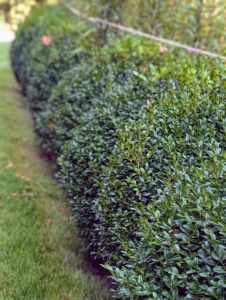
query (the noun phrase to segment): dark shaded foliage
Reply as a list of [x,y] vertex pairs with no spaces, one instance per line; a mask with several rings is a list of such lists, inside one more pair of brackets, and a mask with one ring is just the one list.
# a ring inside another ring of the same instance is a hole
[[[158,46],[152,42],[129,36],[122,37],[109,34],[108,42],[102,49],[95,45],[91,31],[84,22],[72,26],[68,17],[62,17],[59,29],[53,24],[59,16],[53,8],[48,8],[53,14],[54,22],[40,20],[48,18],[37,11],[35,19],[29,18],[20,29],[11,51],[12,61],[15,73],[27,96],[27,101],[35,121],[35,130],[42,146],[57,159],[61,169],[58,176],[61,185],[66,192],[82,237],[86,240],[85,245],[95,257],[102,260],[118,284],[114,291],[114,297],[125,299],[224,299],[226,295],[225,278],[226,274],[225,187],[226,152],[225,66],[221,61],[192,57],[180,51],[172,50],[164,54],[160,53]],[[43,45],[40,40],[44,34],[51,36],[53,42],[48,46]]]

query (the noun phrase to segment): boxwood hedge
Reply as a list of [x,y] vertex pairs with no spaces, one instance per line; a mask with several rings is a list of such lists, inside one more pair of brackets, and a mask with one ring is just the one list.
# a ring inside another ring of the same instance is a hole
[[112,84],[120,78],[121,78],[119,69],[117,65],[107,64],[103,61],[89,64],[86,63],[78,66],[65,73],[62,79],[53,90],[50,97],[47,101],[42,112],[38,118],[35,126],[35,130],[42,145],[47,151],[52,153],[52,156],[59,157],[61,148],[65,141],[69,140],[71,136],[70,131],[80,124],[80,117],[94,105],[95,101],[105,89],[110,89]]
[[[155,91],[158,95],[158,83],[160,84],[159,97],[152,95],[151,83],[140,86],[137,81],[129,82],[110,91],[103,96],[102,108],[84,115],[84,123],[75,130],[71,141],[65,147],[60,162],[62,168],[60,176],[61,183],[66,189],[76,216],[77,225],[81,228],[82,235],[88,237],[89,247],[99,256],[107,262],[106,267],[121,286],[115,295],[119,297],[133,299],[151,297],[158,299],[213,299],[214,295],[225,298],[224,269],[225,260],[224,255],[225,244],[223,231],[225,191],[224,182],[224,163],[225,150],[224,121],[225,71],[219,72],[218,65],[208,69],[204,59],[197,62],[196,68],[187,69],[187,74],[181,72],[173,81],[166,77],[163,86],[157,81]],[[135,94],[132,87],[136,87]]]
[[[113,86],[117,84],[122,84],[129,78],[133,77],[145,82],[149,80],[144,76],[147,70],[147,66],[151,65],[153,73],[153,84],[155,84],[155,68],[161,68],[161,73],[158,74],[158,91],[163,92],[164,79],[161,79],[169,69],[165,68],[169,65],[171,70],[178,70],[178,65],[174,63],[173,54],[161,60],[158,47],[153,45],[152,50],[152,55],[150,55],[149,44],[144,40],[139,41],[129,36],[117,38],[109,34],[108,44],[101,48],[94,46],[92,48],[91,58],[85,60],[84,57],[80,59],[80,63],[70,69],[62,75],[62,80],[59,80],[57,85],[52,91],[50,96],[47,101],[41,102],[40,99],[47,99],[47,92],[42,97],[41,94],[50,84],[46,85],[49,77],[49,73],[54,68],[50,67],[49,71],[44,72],[35,80],[45,87],[31,85],[30,89],[35,89],[41,95],[34,97],[40,100],[38,102],[30,100],[31,105],[39,105],[42,109],[38,110],[38,115],[36,115],[35,130],[41,144],[46,151],[51,153],[53,157],[59,156],[61,148],[65,141],[70,140],[70,131],[79,125],[79,117],[92,107],[96,107],[96,99],[105,101],[102,95],[106,89],[110,91]],[[35,96],[35,92],[30,92],[32,98]],[[186,65],[187,66],[191,63],[188,58]],[[32,107],[32,111],[37,110],[37,107]],[[156,94],[157,85],[153,91]],[[134,80],[133,90],[136,89]],[[49,80],[54,83],[57,80]],[[133,50],[138,47],[137,52]],[[48,78],[41,78],[44,76]]]
[[42,43],[42,36],[48,36],[52,38],[57,36],[59,37],[67,32],[69,33],[73,31],[74,28],[70,14],[66,10],[59,7],[36,7],[32,12],[32,14],[28,15],[23,23],[20,24],[19,29],[16,34],[16,40],[12,43],[11,52],[11,60],[13,69],[16,76],[20,84],[23,88],[25,90],[29,81],[29,71],[33,70],[33,65],[29,67],[29,61],[32,56],[33,58],[33,64],[38,61],[43,64],[44,58],[48,52],[48,47],[45,47]]
[[[55,81],[49,74],[53,68],[50,66],[49,71],[41,73],[43,74],[34,80],[41,85],[30,84],[28,88],[29,90],[28,97],[34,97],[40,101],[30,100],[32,111],[36,111],[39,104],[41,113],[36,116],[35,130],[43,147],[55,157],[59,156],[61,148],[65,141],[70,140],[70,131],[80,124],[80,116],[89,110],[91,106],[95,107],[97,103],[100,103],[100,99],[104,100],[102,96],[105,90],[109,90],[118,83],[122,84],[128,78],[134,75],[135,69],[141,64],[141,60],[150,63],[150,56],[143,52],[132,61],[128,61],[128,56],[130,51],[133,47],[131,45],[131,39],[127,38],[122,41],[128,46],[122,48],[119,39],[110,40],[109,44],[100,49],[97,47],[93,47],[91,55],[92,59],[85,60],[84,57],[80,60],[81,64],[76,64],[68,71],[63,74],[61,79],[52,91],[50,97],[43,102],[39,99],[47,99],[47,94],[46,89],[51,84],[46,84],[49,79],[52,85]],[[38,91],[39,97],[38,96],[32,89]],[[43,76],[47,77],[46,80]],[[43,96],[40,95],[44,92]]]
[[180,83],[180,88],[171,88],[171,93],[157,101],[150,101],[144,111],[135,118],[127,122],[122,122],[117,131],[119,139],[111,155],[109,164],[103,171],[100,196],[97,202],[97,212],[101,225],[100,244],[104,250],[105,245],[113,245],[105,259],[111,258],[111,265],[105,264],[121,286],[117,293],[119,297],[134,299],[151,297],[155,299],[224,299],[226,295],[225,277],[226,273],[225,265],[226,261],[225,251],[226,247],[225,232],[225,154],[225,70],[220,74],[218,67],[207,70],[203,62],[197,70],[188,70],[187,75]]
[[[108,34],[108,44],[101,48],[96,45],[92,29],[84,22],[72,22],[69,15],[61,9],[51,7],[34,12],[21,27],[11,50],[12,63],[15,74],[23,88],[35,122],[35,130],[42,145],[58,159],[60,170],[57,176],[69,199],[80,233],[86,240],[86,246],[95,257],[101,259],[106,269],[110,271],[117,284],[113,290],[115,298],[130,299],[226,299],[226,292],[225,187],[226,132],[225,99],[226,94],[225,65],[219,60],[212,60],[193,56],[177,50],[170,50],[162,54],[157,45],[139,38]],[[52,38],[49,46],[42,45],[41,39],[44,34]],[[47,21],[47,10],[52,17]]]
[[[125,119],[129,117],[131,113],[136,114],[142,104],[143,99],[140,99],[137,91],[133,91],[129,82],[124,82],[124,85],[113,84],[111,92],[107,91],[102,95],[103,99],[96,100],[95,107],[93,107],[80,117],[79,124],[71,134],[71,140],[65,144],[62,155],[58,161],[61,167],[59,177],[61,185],[65,189],[75,215],[76,224],[79,229],[82,236],[86,238],[86,245],[96,257],[103,258],[99,251],[100,235],[99,229],[101,225],[99,222],[99,218],[95,211],[96,202],[99,194],[103,169],[108,163],[111,152],[117,139],[115,124],[115,117],[120,116]],[[120,95],[126,93],[130,94],[130,101],[133,96],[134,102],[120,102]],[[136,87],[142,86],[144,93],[147,92],[146,97],[148,97],[148,87],[143,82],[136,79]],[[109,248],[109,244],[105,244],[105,248]]]
[[[73,23],[71,14],[64,8],[60,7],[53,8],[51,7],[43,7],[34,12],[34,15],[28,17],[18,32],[18,36],[11,48],[12,65],[16,76],[26,94],[26,101],[35,120],[44,107],[44,104],[50,96],[52,89],[58,82],[64,72],[77,65],[83,60],[84,61],[90,57],[88,49],[86,49],[86,43],[92,36],[93,30],[83,21]],[[51,39],[49,45],[43,44],[42,39],[45,35]],[[83,39],[86,35],[87,39]]]

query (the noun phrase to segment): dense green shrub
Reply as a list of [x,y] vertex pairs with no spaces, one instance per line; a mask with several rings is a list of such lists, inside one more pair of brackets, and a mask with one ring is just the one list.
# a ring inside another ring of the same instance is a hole
[[[19,31],[18,36],[11,49],[12,63],[16,76],[26,92],[26,99],[34,118],[38,117],[38,115],[42,110],[46,101],[49,97],[53,88],[62,76],[63,72],[75,66],[85,59],[89,57],[89,51],[85,49],[84,35],[88,36],[93,33],[85,22],[72,22],[72,17],[65,9],[59,8],[44,8],[35,15],[32,19],[29,16],[28,19]],[[42,43],[42,36],[49,36],[52,42],[47,46]],[[24,48],[22,53],[18,53],[21,49],[22,44]],[[47,13],[50,13],[49,17],[47,19]]]
[[[40,121],[40,127],[46,134],[43,138],[42,144],[49,145],[49,149],[59,150],[58,146],[63,144],[67,140],[71,139],[72,141],[66,144],[60,162],[61,167],[60,178],[61,184],[66,191],[76,216],[76,223],[84,237],[91,236],[87,241],[90,249],[97,253],[97,247],[92,246],[99,244],[99,239],[96,235],[97,230],[96,215],[91,213],[95,206],[96,200],[99,194],[99,188],[103,166],[107,164],[110,154],[117,140],[116,129],[116,119],[127,120],[133,116],[135,118],[140,108],[144,106],[149,100],[158,101],[159,97],[167,96],[172,86],[177,86],[177,79],[170,82],[163,78],[167,73],[176,69],[182,73],[189,66],[189,58],[186,64],[183,61],[183,56],[180,67],[176,62],[173,55],[169,58],[162,59],[160,64],[156,58],[158,49],[152,49],[153,56],[146,57],[146,62],[144,61],[144,54],[140,55],[143,59],[138,59],[139,55],[137,52],[136,62],[127,63],[115,78],[112,67],[106,68],[107,74],[103,69],[95,67],[95,72],[99,71],[98,75],[101,79],[102,85],[97,89],[97,93],[92,91],[93,84],[86,85],[87,81],[83,76],[78,75],[74,75],[74,83],[67,81],[62,81],[59,86],[60,93],[57,96],[53,93],[54,98],[49,102],[48,108],[42,115],[47,118],[48,122]],[[78,78],[82,79],[82,90],[77,90]],[[109,80],[109,74],[113,74],[106,89],[105,85],[106,79],[106,73]],[[93,103],[91,105],[86,97],[90,92],[90,88],[93,96],[89,99]],[[69,89],[67,84],[73,87],[74,93]],[[145,76],[146,72],[152,73],[149,77]],[[70,132],[75,126],[72,136]],[[46,140],[49,135],[51,140]],[[85,78],[87,78],[87,72],[85,72]],[[143,64],[149,67],[144,68]],[[81,114],[86,111],[84,115]]]
[[120,73],[119,66],[116,64],[108,64],[101,59],[97,63],[90,62],[90,64],[83,64],[73,68],[64,75],[62,79],[54,89],[43,110],[43,111],[37,119],[35,126],[35,130],[43,147],[55,157],[59,157],[61,148],[65,141],[69,140],[71,130],[78,126],[80,122],[80,117],[94,105],[95,101],[105,89],[111,89],[111,85],[118,79],[116,78],[122,79],[118,73]]
[[[180,69],[174,61],[174,53],[159,60],[162,56],[158,47],[149,41],[138,39],[128,36],[117,38],[113,35],[109,35],[109,43],[100,49],[93,46],[92,53],[92,59],[73,68],[64,74],[63,78],[53,90],[51,95],[45,104],[41,102],[30,101],[32,105],[40,105],[43,111],[36,117],[35,130],[38,136],[40,142],[44,149],[55,157],[59,156],[61,147],[70,137],[71,130],[78,126],[80,122],[80,116],[92,107],[96,107],[96,100],[99,106],[100,99],[105,103],[105,97],[102,96],[105,90],[110,91],[112,87],[117,84],[122,84],[129,78],[133,77],[145,82],[149,80],[144,76],[150,66],[153,72],[153,83],[155,86],[155,68],[161,68],[161,72],[158,74],[159,84],[159,91],[161,91],[161,84],[160,80],[167,72]],[[39,80],[41,84],[45,85],[44,87],[38,89],[39,93],[44,92],[47,80],[43,80],[42,75]],[[109,100],[109,106],[112,102],[118,100]],[[37,98],[46,99],[46,92],[45,96]],[[192,63],[187,60],[186,65]],[[46,77],[47,72],[42,74]],[[150,54],[149,46],[152,49]],[[135,89],[139,90],[138,85]],[[166,66],[170,66],[169,70]]]
[[[35,77],[36,84],[32,84],[33,78],[28,88],[28,98],[33,111],[39,106],[42,112],[36,116],[35,130],[43,147],[55,157],[59,156],[61,147],[70,137],[70,131],[80,124],[79,117],[85,112],[89,110],[91,106],[95,106],[95,102],[105,90],[110,90],[113,84],[121,83],[133,74],[135,67],[145,61],[150,62],[149,54],[141,52],[137,52],[134,60],[128,61],[129,52],[134,49],[134,42],[131,38],[126,37],[123,42],[113,36],[107,45],[100,49],[93,46],[91,58],[86,62],[83,56],[82,63],[74,67],[63,75],[62,79],[54,89],[46,102],[47,97],[49,94],[49,86],[58,80],[48,75],[54,69],[54,74],[58,74],[51,64],[48,71],[44,72],[39,76]],[[34,95],[36,90],[39,95]],[[56,62],[59,64],[59,58]],[[45,103],[40,99],[44,99]],[[64,58],[68,56],[63,55]]]
[[[89,109],[89,111],[80,117],[79,124],[72,134],[71,139],[64,147],[63,154],[59,160],[61,168],[59,178],[62,186],[66,191],[69,200],[75,216],[76,224],[80,231],[81,236],[86,238],[85,242],[87,246],[97,257],[102,258],[99,252],[100,233],[98,229],[101,225],[98,220],[95,210],[96,201],[99,195],[99,191],[101,183],[101,176],[103,171],[103,167],[108,164],[110,154],[117,139],[114,118],[117,117],[128,119],[131,113],[136,114],[142,104],[144,98],[148,99],[149,93],[149,89],[145,83],[136,79],[133,82],[137,89],[131,90],[131,82],[124,82],[124,85],[113,84],[111,92],[107,91],[102,96],[104,100],[96,100],[95,108]],[[120,102],[122,94],[130,95],[129,100],[133,97],[134,102]],[[139,98],[138,90],[143,90],[143,98]],[[106,243],[105,248],[110,248]]]
[[[224,188],[223,179],[216,187],[210,179],[216,166],[208,167],[212,160],[205,160],[206,166],[200,158],[200,150],[206,145],[207,159],[209,155],[209,139],[224,150],[225,142],[223,128],[224,117],[215,118],[221,105],[221,114],[225,112],[222,103],[225,96],[224,72],[214,68],[211,72],[206,61],[197,62],[196,69],[187,69],[186,63],[181,65],[181,73],[177,73],[178,79],[171,80],[171,74],[162,81],[157,80],[162,70],[151,70],[151,80],[155,76],[156,81],[154,90],[150,81],[141,80],[141,86],[135,81],[114,88],[103,95],[104,103],[99,104],[99,108],[91,111],[83,116],[84,120],[81,126],[75,130],[71,141],[66,146],[60,161],[62,169],[60,176],[61,183],[67,191],[68,197],[75,213],[77,224],[83,236],[87,237],[88,245],[95,254],[115,267],[106,265],[122,288],[118,292],[119,297],[135,299],[148,296],[166,299],[190,299],[207,299],[218,293],[224,297],[224,286],[219,282],[219,289],[215,288],[214,280],[222,279],[220,264],[215,260],[212,270],[206,266],[205,260],[210,261],[209,257],[204,256],[203,244],[211,242],[206,234],[198,244],[195,232],[189,231],[189,248],[183,245],[184,232],[178,224],[182,223],[185,228],[192,225],[186,222],[185,216],[202,227],[208,220],[202,224],[195,205],[197,188],[202,195],[202,182],[196,186],[191,184],[199,181],[199,176],[204,177],[204,190],[218,189],[222,198]],[[190,262],[196,257],[200,258],[197,270],[193,270]],[[168,245],[167,236],[177,239],[175,248]],[[184,215],[181,217],[182,205],[190,191],[194,192],[184,205]],[[168,195],[170,186],[178,192],[177,197]],[[183,265],[178,257],[178,250],[182,248]],[[219,158],[220,171],[223,177],[222,164],[224,157]],[[211,223],[215,233],[219,230],[219,225]],[[164,216],[158,227],[157,217],[160,220],[160,216]],[[182,190],[179,182],[178,178],[183,181]],[[119,137],[117,147],[111,152]],[[206,206],[202,206],[204,216]],[[189,273],[184,276],[183,269]],[[179,199],[184,193],[185,199]],[[174,286],[170,286],[169,281],[173,282]],[[223,248],[225,241],[221,239]],[[177,276],[170,274],[177,272]],[[155,236],[150,235],[151,230]],[[124,122],[130,120],[129,124]]]
[[[45,103],[51,94],[53,86],[55,87],[65,71],[79,64],[84,57],[89,54],[85,51],[79,51],[74,54],[73,52],[78,46],[73,42],[66,42],[64,39],[58,42],[60,43],[55,43],[55,45],[50,45],[48,50],[49,50],[46,61],[42,60],[42,63],[33,64],[32,70],[29,75],[30,75],[29,82],[27,86],[27,95],[26,99],[30,109],[35,118],[44,108]],[[53,47],[56,49],[49,49]]]
[[[57,23],[61,12],[56,12],[54,8],[50,8],[54,21],[40,21],[48,16],[37,11],[36,18],[29,17],[20,30],[11,52],[13,68],[17,77],[27,95],[27,100],[35,121],[35,130],[43,147],[56,157],[63,151],[58,161],[61,169],[58,175],[61,185],[66,192],[82,236],[86,238],[86,246],[96,257],[102,259],[118,285],[114,292],[115,297],[126,299],[224,299],[226,295],[225,278],[226,274],[225,237],[225,173],[226,145],[225,98],[226,94],[225,67],[221,62],[188,55],[181,51],[169,49],[168,53],[161,53],[159,46],[151,42],[129,36],[122,37],[109,34],[108,44],[101,48],[93,45],[93,32],[85,22],[71,24],[70,18],[64,17]],[[50,45],[46,46],[41,43],[43,34],[52,38]]]
[[[81,234],[86,240],[89,248],[96,252],[98,240],[95,234],[95,215],[91,214],[91,203],[95,203],[98,192],[98,183],[104,156],[107,163],[109,154],[116,141],[115,125],[112,118],[119,117],[126,119],[132,114],[136,115],[138,110],[150,98],[162,95],[167,90],[163,87],[167,85],[161,78],[166,73],[164,64],[157,62],[156,56],[160,56],[158,47],[153,47],[152,52],[155,57],[142,51],[136,53],[135,59],[128,61],[129,54],[134,48],[128,47],[132,39],[132,44],[139,41],[126,36],[124,42],[127,47],[122,47],[122,43],[114,41],[114,47],[106,46],[100,50],[96,63],[88,66],[82,65],[68,72],[53,91],[36,125],[36,130],[42,145],[56,156],[59,155],[60,149],[66,140],[73,139],[72,143],[66,145],[62,159],[61,183],[67,193],[76,216],[76,224],[80,228]],[[172,55],[171,59],[165,59],[165,65],[170,65],[172,70],[178,67]],[[147,79],[144,74],[149,69],[142,64],[150,65],[153,74],[151,80]],[[160,71],[157,75],[155,67]],[[71,130],[75,128],[72,137]],[[125,54],[127,58],[123,64]],[[98,153],[95,154],[93,146]],[[120,45],[121,49],[117,49]]]
[[[60,36],[68,30],[71,31],[72,26],[72,22],[69,22],[68,18],[71,18],[67,11],[61,8],[57,7],[38,7],[33,10],[31,14],[27,16],[25,22],[21,23],[18,30],[16,34],[16,40],[12,43],[11,52],[11,60],[13,69],[17,79],[23,88],[25,89],[30,76],[26,75],[29,61],[29,57],[32,56],[38,60],[42,59],[35,51],[46,51],[46,47],[42,43],[42,37],[46,35],[51,37],[57,34]],[[45,52],[41,54],[46,56]]]
[[[225,70],[221,75],[218,69],[207,70],[203,62],[199,70],[188,70],[188,75],[180,83],[180,89],[171,87],[171,93],[157,101],[150,101],[144,111],[136,117],[118,127],[119,140],[111,156],[109,165],[103,172],[101,183],[101,194],[97,204],[99,221],[101,225],[99,246],[103,248],[106,259],[111,262],[111,266],[106,264],[107,269],[111,271],[115,280],[122,286],[118,291],[118,296],[124,299],[137,299],[151,297],[155,299],[224,299],[226,295],[225,277],[226,273],[225,238],[225,160],[226,156],[225,123]],[[105,253],[106,245],[112,245],[109,253]]]

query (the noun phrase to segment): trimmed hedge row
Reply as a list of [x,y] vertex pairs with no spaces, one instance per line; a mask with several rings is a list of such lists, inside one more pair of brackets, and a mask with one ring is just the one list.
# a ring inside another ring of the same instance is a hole
[[[226,255],[225,204],[226,115],[225,98],[226,94],[225,65],[220,61],[191,56],[175,49],[163,54],[157,45],[136,37],[108,35],[108,43],[100,48],[95,43],[95,32],[84,22],[73,23],[67,13],[57,8],[48,8],[48,15],[53,14],[53,20],[47,21],[45,8],[33,13],[22,26],[12,47],[11,54],[14,71],[26,94],[27,101],[35,121],[35,131],[42,146],[59,164],[60,170],[57,176],[70,202],[81,236],[85,238],[86,248],[97,258],[102,260],[117,284],[113,294],[115,298],[130,299],[226,299]],[[52,40],[49,46],[42,45],[40,41],[43,35],[51,36]]]
[[114,267],[106,265],[122,287],[117,295],[122,297],[141,296],[145,297],[152,295],[154,299],[224,299],[226,295],[225,276],[225,194],[225,160],[226,156],[225,147],[225,80],[215,74],[212,78],[207,74],[206,69],[200,66],[200,71],[196,76],[198,91],[194,92],[194,78],[189,78],[181,85],[183,89],[171,89],[171,94],[157,102],[151,101],[144,112],[129,122],[120,124],[117,132],[119,139],[117,143],[101,181],[102,186],[100,196],[97,202],[98,214],[102,225],[100,245],[111,244],[114,240],[114,246],[109,253],[115,263]]
[[[82,61],[87,60],[91,57],[86,46],[87,41],[83,38],[88,35],[88,41],[92,36],[93,32],[84,21],[75,23],[70,13],[65,9],[61,7],[41,7],[27,17],[25,21],[18,30],[17,37],[11,49],[12,66],[17,79],[21,85],[26,96],[26,100],[35,122],[44,107],[44,104],[51,94],[53,87],[58,83],[64,72],[77,65]],[[42,40],[44,36],[50,38],[50,45],[45,45]]]

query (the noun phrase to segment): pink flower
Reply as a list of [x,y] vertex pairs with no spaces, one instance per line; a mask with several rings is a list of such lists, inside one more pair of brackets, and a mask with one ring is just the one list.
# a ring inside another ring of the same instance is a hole
[[51,38],[47,36],[43,36],[42,39],[42,43],[46,46],[47,46],[51,43],[52,39]]
[[161,54],[167,53],[168,52],[168,48],[167,48],[164,46],[160,46],[160,50],[159,48]]
[[7,168],[11,168],[13,166],[13,162],[11,161],[9,161],[7,165]]

